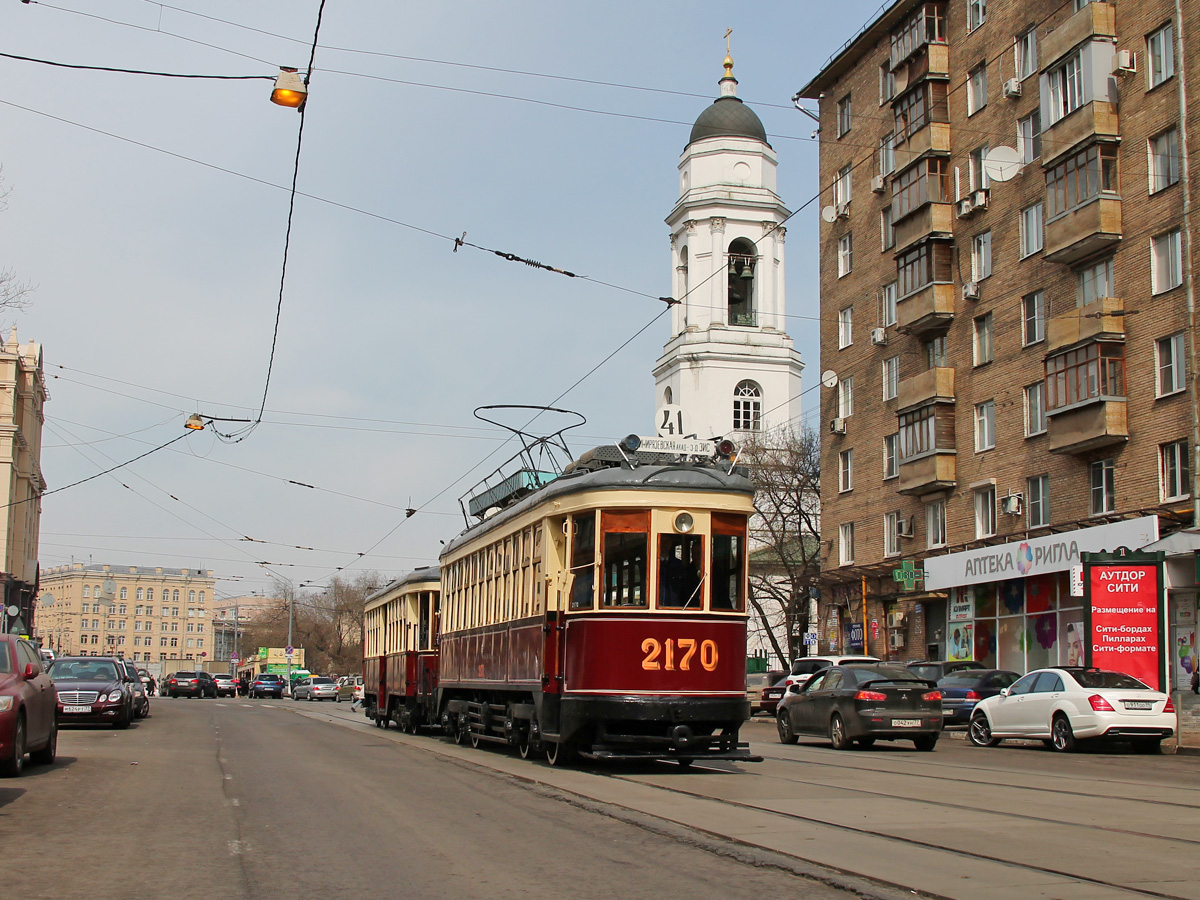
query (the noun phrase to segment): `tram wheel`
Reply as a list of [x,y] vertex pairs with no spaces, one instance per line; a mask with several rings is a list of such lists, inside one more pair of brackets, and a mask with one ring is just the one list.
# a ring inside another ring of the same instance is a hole
[[476,733],[472,732],[469,735],[471,747],[474,749],[478,749],[480,742],[480,737]]
[[553,767],[561,767],[569,765],[575,759],[576,755],[574,748],[562,743],[551,742],[546,744],[545,754],[547,763]]
[[681,769],[687,769],[691,767],[694,761],[693,759],[687,758],[682,758],[677,760],[678,764]]
[[466,737],[466,732],[459,723],[455,723],[453,734],[453,737],[455,744],[459,745],[463,744]]
[[528,759],[532,751],[532,746],[528,732],[526,732],[517,740],[517,749],[521,759]]

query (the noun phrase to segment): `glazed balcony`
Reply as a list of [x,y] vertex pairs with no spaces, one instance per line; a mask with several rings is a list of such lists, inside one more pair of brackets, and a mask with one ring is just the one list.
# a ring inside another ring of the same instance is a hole
[[1048,416],[1049,448],[1051,452],[1082,453],[1107,446],[1128,441],[1127,404],[1125,398],[1103,398],[1096,401],[1057,411],[1051,411]]
[[1045,34],[1039,41],[1039,61],[1043,71],[1050,68],[1080,44],[1088,40],[1116,37],[1115,18],[1115,6],[1110,3],[1093,2],[1088,4],[1069,18],[1061,26]]
[[953,403],[955,399],[955,369],[950,367],[935,367],[900,381],[898,388],[897,413],[920,406],[930,401]]
[[1048,166],[1059,158],[1087,142],[1096,139],[1114,140],[1119,138],[1120,132],[1117,105],[1106,101],[1096,100],[1082,106],[1042,131],[1042,158],[1044,166]]
[[1102,195],[1045,223],[1044,259],[1053,263],[1071,264],[1091,255],[1110,249],[1122,239],[1121,198],[1111,195]]
[[954,204],[950,203],[931,202],[926,204],[900,221],[895,226],[896,251],[900,251],[925,238],[936,235],[943,236],[953,236]]
[[955,306],[955,285],[947,283],[933,283],[914,293],[899,300],[897,304],[897,328],[902,333],[918,335],[947,327],[953,321]]
[[956,454],[952,451],[936,451],[911,460],[902,461],[899,468],[899,478],[898,493],[911,495],[921,495],[953,488],[956,484]]
[[1123,313],[1124,309],[1123,298],[1103,297],[1084,306],[1050,318],[1047,324],[1047,353],[1052,353],[1062,348],[1092,339],[1112,339],[1125,334]]
[[926,155],[949,155],[951,147],[951,130],[948,122],[930,122],[908,137],[906,141],[895,148],[895,170],[899,172],[920,158]]

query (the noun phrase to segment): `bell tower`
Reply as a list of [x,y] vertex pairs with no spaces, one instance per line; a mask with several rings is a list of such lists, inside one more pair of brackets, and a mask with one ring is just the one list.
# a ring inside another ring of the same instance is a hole
[[666,220],[671,232],[672,296],[680,302],[671,307],[669,339],[654,369],[656,388],[656,428],[659,434],[693,435],[701,439],[729,436],[737,440],[799,420],[802,361],[785,329],[784,220],[789,214],[776,192],[776,158],[759,117],[737,97],[732,58],[727,54],[718,98],[697,118],[679,162],[679,198]]

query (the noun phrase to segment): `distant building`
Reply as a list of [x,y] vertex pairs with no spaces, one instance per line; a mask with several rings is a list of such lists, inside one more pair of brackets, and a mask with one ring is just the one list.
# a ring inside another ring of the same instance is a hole
[[48,397],[45,385],[41,344],[31,342],[20,346],[15,326],[7,342],[0,341],[0,475],[8,486],[0,495],[6,504],[6,514],[0,521],[0,543],[3,547],[3,610],[15,605],[19,611],[14,618],[0,612],[7,630],[31,635],[34,628],[34,602],[38,587],[38,561],[41,497],[46,488],[40,461],[44,404]]
[[43,571],[38,602],[38,634],[45,646],[63,654],[120,655],[138,662],[202,661],[214,658],[212,611],[215,582],[213,571],[178,568],[70,564]]

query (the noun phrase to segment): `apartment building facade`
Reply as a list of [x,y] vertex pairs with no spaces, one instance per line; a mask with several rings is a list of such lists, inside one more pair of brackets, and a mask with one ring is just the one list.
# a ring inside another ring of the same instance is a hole
[[118,655],[143,663],[201,661],[213,658],[214,647],[212,613],[215,591],[214,571],[180,568],[96,565],[75,563],[43,570],[38,605],[38,633],[43,645],[61,654]]
[[[1030,0],[1001,3],[982,0],[898,0],[848,43],[799,94],[820,103],[821,250],[822,448],[823,589],[816,646],[901,659],[962,657],[1018,671],[1079,660],[1083,598],[1071,596],[1068,571],[1082,552],[1141,547],[1195,523],[1197,423],[1191,154],[1200,136],[1185,90],[1200,83],[1200,66],[1183,49],[1200,38],[1200,8],[1170,0]],[[1195,569],[1173,586],[1172,616],[1195,624]]]

